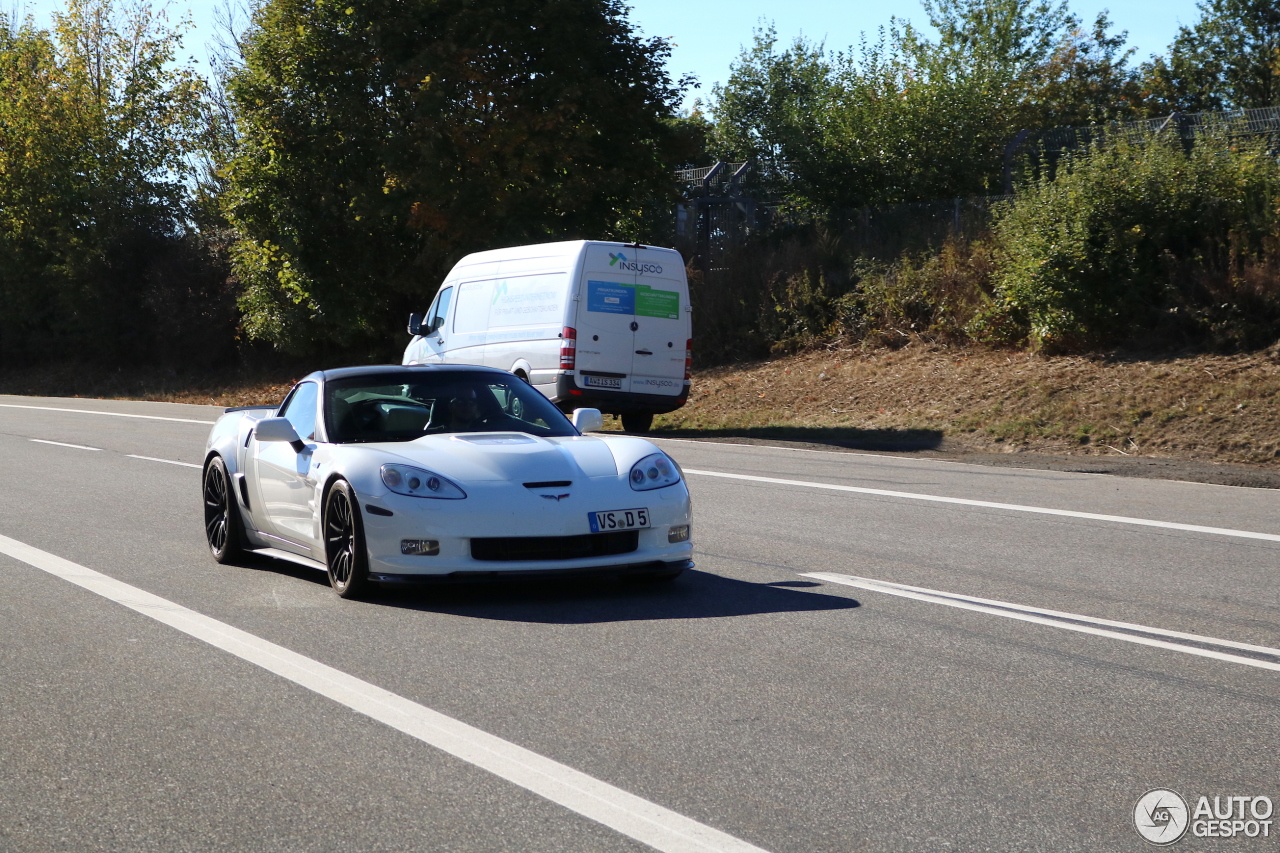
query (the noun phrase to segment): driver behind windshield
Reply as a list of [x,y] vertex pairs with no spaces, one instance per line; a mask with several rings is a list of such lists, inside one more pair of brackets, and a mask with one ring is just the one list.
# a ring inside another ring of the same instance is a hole
[[[489,419],[483,412],[477,389],[473,387],[467,387],[449,398],[447,406],[448,417],[446,431],[451,432],[469,432],[481,430]],[[511,428],[504,425],[503,428]]]

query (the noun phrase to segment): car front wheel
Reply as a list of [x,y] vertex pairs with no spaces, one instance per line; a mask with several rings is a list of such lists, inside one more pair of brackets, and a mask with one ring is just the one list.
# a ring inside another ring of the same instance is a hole
[[235,561],[244,555],[242,520],[235,499],[228,470],[221,457],[215,456],[206,465],[203,484],[204,517],[207,540],[211,554],[217,562],[223,564]]
[[369,584],[367,554],[358,502],[349,484],[339,480],[331,489],[325,502],[324,523],[328,578],[334,590],[343,598],[354,598],[363,593]]

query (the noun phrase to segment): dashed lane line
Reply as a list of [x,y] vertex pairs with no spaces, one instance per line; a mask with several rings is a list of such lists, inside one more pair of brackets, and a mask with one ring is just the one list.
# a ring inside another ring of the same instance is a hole
[[29,441],[43,444],[89,451],[93,451],[97,452],[103,450],[99,448],[55,441],[31,438]]
[[18,409],[86,414],[160,421],[212,425],[215,421],[206,420],[157,416],[96,410],[85,410],[56,407],[37,406],[10,404],[0,404],[0,408]]
[[165,459],[140,455],[126,454],[127,458],[131,458],[168,464],[198,469],[202,469],[203,466],[198,464]]

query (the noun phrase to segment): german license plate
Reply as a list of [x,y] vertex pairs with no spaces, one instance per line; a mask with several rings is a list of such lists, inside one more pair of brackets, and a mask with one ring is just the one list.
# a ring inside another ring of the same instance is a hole
[[620,530],[641,529],[650,527],[650,520],[647,508],[591,512],[587,514],[592,533],[606,532]]
[[612,388],[621,389],[621,378],[615,377],[604,377],[587,375],[582,377],[585,385],[593,387]]

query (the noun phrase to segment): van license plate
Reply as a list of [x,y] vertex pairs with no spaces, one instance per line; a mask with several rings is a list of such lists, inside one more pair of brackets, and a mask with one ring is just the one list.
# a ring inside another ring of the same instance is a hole
[[633,509],[593,512],[587,514],[592,533],[620,530],[639,529],[650,527],[649,513],[646,507]]
[[593,376],[582,376],[585,386],[621,389],[621,378]]

